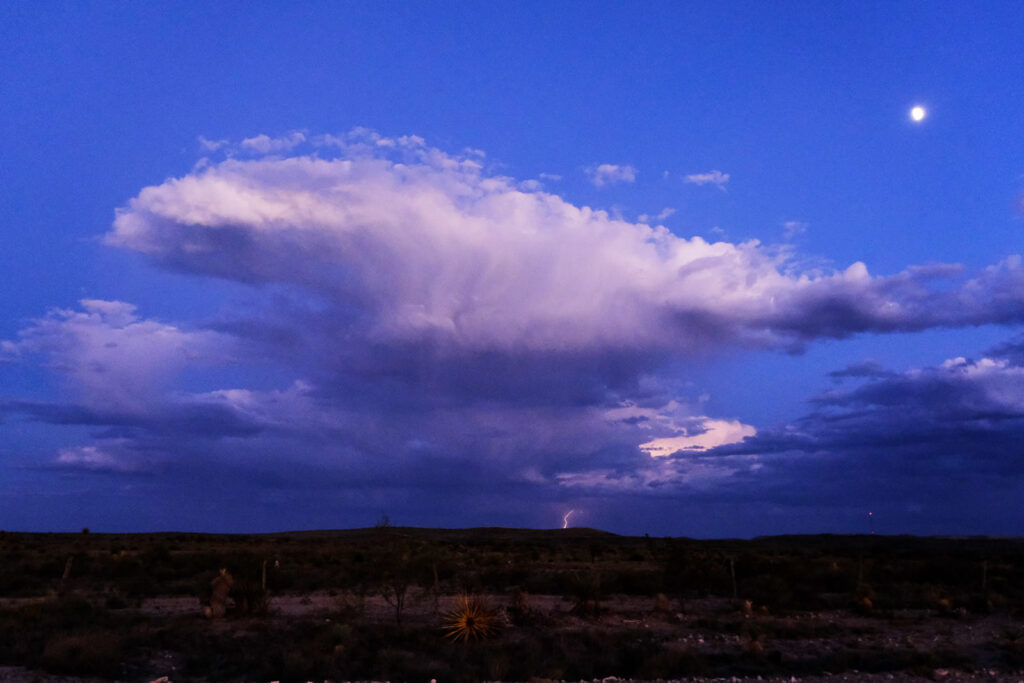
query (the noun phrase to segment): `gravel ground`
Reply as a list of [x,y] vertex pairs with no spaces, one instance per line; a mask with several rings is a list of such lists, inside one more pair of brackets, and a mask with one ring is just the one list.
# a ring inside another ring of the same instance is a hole
[[[866,661],[899,655],[919,657],[918,661],[948,661],[951,653],[962,658],[963,670],[955,667],[874,673],[846,670],[804,676],[697,678],[689,680],[728,683],[818,681],[1011,681],[1024,683],[1024,671],[1005,671],[1005,649],[1012,645],[1024,652],[1024,623],[1007,614],[971,615],[963,612],[944,614],[925,609],[859,613],[847,608],[777,614],[755,609],[739,609],[732,600],[713,599],[664,604],[656,611],[653,599],[633,596],[611,596],[602,602],[602,616],[585,618],[570,613],[570,605],[559,596],[528,596],[530,610],[543,616],[553,638],[560,632],[588,630],[633,637],[648,631],[668,648],[706,658],[762,657],[781,662]],[[271,620],[338,620],[346,604],[351,608],[353,598],[320,592],[306,595],[281,595],[271,598]],[[454,603],[455,596],[425,597],[410,600],[403,619],[411,626],[436,626],[442,613]],[[156,619],[199,614],[201,607],[197,598],[168,596],[146,599],[136,609]],[[66,683],[90,681],[94,679],[56,676],[14,667],[0,667],[0,683]],[[377,596],[364,600],[365,620],[382,622],[394,619],[393,607]],[[173,683],[175,654],[165,661],[156,656],[152,662],[153,681],[166,672],[170,678],[160,683]],[[228,619],[210,625],[220,632],[246,629],[246,621]],[[508,605],[507,597],[495,595],[484,598],[499,610]]]

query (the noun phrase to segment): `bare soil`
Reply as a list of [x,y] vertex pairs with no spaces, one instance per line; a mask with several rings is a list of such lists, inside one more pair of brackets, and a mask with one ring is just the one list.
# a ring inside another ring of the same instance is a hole
[[[770,658],[785,662],[809,661],[832,657],[839,661],[852,653],[859,655],[905,653],[943,657],[954,653],[970,664],[959,668],[939,667],[909,671],[870,672],[855,669],[806,675],[699,677],[686,680],[739,682],[756,681],[962,681],[967,680],[1024,681],[1024,668],[1009,670],[1001,663],[1004,648],[1024,630],[1024,623],[1006,614],[974,615],[920,609],[860,613],[847,609],[775,614],[726,599],[706,599],[657,605],[649,598],[620,595],[601,600],[597,614],[575,614],[570,603],[560,596],[532,595],[527,597],[529,608],[555,639],[562,633],[588,631],[611,637],[635,637],[638,631],[651,633],[669,649],[702,656]],[[395,608],[379,596],[356,597],[350,594],[315,592],[309,594],[273,596],[269,616],[258,619],[224,619],[200,624],[211,632],[240,634],[269,622],[307,621],[336,622],[358,609],[364,622],[394,622]],[[456,596],[412,595],[403,613],[403,622],[413,628],[440,627],[442,615],[456,604]],[[202,607],[195,597],[165,596],[145,599],[134,610],[156,620],[199,616]],[[16,667],[2,667],[0,681],[15,683],[66,683],[92,681],[101,679],[51,675]],[[135,680],[174,682],[178,668],[175,653],[156,653],[151,663],[152,670]],[[501,632],[509,633],[517,628],[507,616],[510,599],[503,595],[484,595],[484,599],[498,611]],[[0,600],[5,608],[37,602],[42,598]],[[620,680],[610,677],[600,680],[609,683]]]

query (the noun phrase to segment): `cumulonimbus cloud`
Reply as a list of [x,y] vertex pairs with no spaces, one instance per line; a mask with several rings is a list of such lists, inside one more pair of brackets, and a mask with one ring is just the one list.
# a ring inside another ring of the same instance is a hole
[[[914,266],[892,276],[874,276],[860,262],[835,270],[801,269],[788,248],[681,237],[665,228],[630,222],[489,171],[481,153],[445,154],[415,136],[388,138],[363,130],[340,136],[257,136],[241,146],[207,146],[225,157],[143,190],[118,211],[105,243],[143,254],[162,268],[253,285],[247,307],[230,306],[200,326],[145,319],[127,302],[85,300],[79,310],[54,310],[0,346],[0,363],[41,357],[69,387],[61,402],[4,401],[0,410],[48,423],[96,428],[93,443],[57,448],[54,467],[129,476],[191,458],[178,472],[216,461],[223,471],[249,471],[257,460],[267,481],[289,481],[296,462],[361,491],[403,483],[432,495],[452,484],[444,473],[456,469],[483,492],[526,486],[532,491],[627,494],[714,488],[729,480],[744,496],[773,484],[782,497],[803,463],[846,462],[855,456],[885,463],[882,443],[896,444],[909,425],[886,422],[917,411],[921,424],[937,426],[955,394],[991,413],[1012,411],[1019,380],[1012,357],[1024,355],[1017,341],[992,358],[1010,365],[935,369],[913,378],[868,363],[835,372],[834,381],[864,384],[820,397],[813,414],[789,430],[755,429],[728,415],[709,415],[702,400],[682,400],[678,374],[664,368],[712,348],[737,347],[796,350],[820,338],[1024,321],[1024,270],[1017,256],[970,275],[957,265]],[[174,377],[195,361],[271,366],[280,386],[246,386],[244,371],[231,386],[186,387]],[[902,396],[914,409],[882,404],[886,396]],[[995,430],[992,444],[1005,445],[1013,431]],[[949,402],[930,400],[948,389]]]

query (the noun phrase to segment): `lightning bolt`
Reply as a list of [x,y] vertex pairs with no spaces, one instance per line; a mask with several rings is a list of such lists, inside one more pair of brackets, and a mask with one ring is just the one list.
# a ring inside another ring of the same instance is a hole
[[575,512],[574,508],[564,515],[563,520],[563,529],[568,528],[569,520],[570,516]]

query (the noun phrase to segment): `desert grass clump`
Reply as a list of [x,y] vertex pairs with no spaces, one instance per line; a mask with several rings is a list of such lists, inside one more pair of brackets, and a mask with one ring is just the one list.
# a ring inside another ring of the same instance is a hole
[[857,586],[855,594],[855,608],[863,614],[869,614],[874,610],[876,597],[875,592],[871,586],[862,583]]
[[652,610],[654,613],[665,614],[670,612],[672,605],[670,599],[663,593],[657,593],[653,599]]
[[455,606],[445,614],[443,628],[446,632],[446,636],[455,642],[461,641],[466,642],[483,640],[491,636],[495,629],[496,615],[493,609],[480,598],[476,596],[460,595]]
[[573,573],[569,578],[569,583],[566,598],[573,603],[572,612],[577,615],[587,617],[598,617],[602,610],[600,603],[603,597],[599,572],[591,572],[586,574]]

